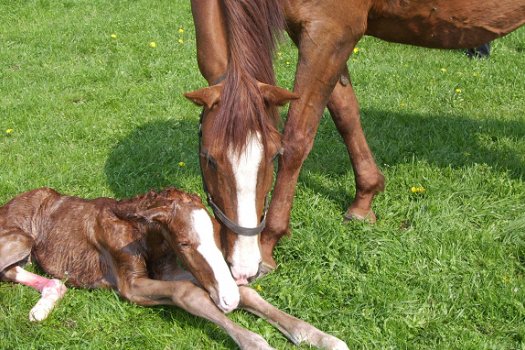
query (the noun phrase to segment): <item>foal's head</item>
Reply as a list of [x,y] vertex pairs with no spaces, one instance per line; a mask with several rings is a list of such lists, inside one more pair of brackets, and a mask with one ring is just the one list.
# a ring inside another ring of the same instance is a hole
[[281,106],[297,96],[289,91],[270,85],[256,82],[250,85],[245,83],[234,91],[235,95],[222,93],[222,84],[187,93],[186,97],[204,108],[201,118],[200,135],[200,162],[205,190],[208,196],[208,201],[221,225],[221,234],[224,254],[237,284],[247,284],[249,278],[257,274],[261,260],[259,245],[259,235],[264,227],[267,202],[273,179],[274,160],[281,150],[280,135],[276,127],[278,116],[276,106]]
[[236,308],[239,302],[239,290],[231,275],[220,249],[220,228],[216,221],[210,217],[199,197],[182,192],[175,189],[168,189],[158,194],[152,192],[146,195],[145,202],[147,202],[146,208],[140,211],[138,215],[147,221],[159,227],[164,237],[176,252],[183,262],[185,266],[205,289],[209,292],[210,296],[220,309],[227,312]]

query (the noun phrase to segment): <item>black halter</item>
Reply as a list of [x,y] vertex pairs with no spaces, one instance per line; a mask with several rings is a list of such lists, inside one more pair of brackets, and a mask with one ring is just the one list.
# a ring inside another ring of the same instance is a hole
[[[204,174],[201,165],[201,176],[203,185],[203,189],[207,197],[207,200],[214,213],[216,218],[221,222],[229,229],[239,235],[244,236],[255,236],[261,233],[265,227],[267,210],[269,205],[268,196],[265,197],[265,205],[263,214],[261,222],[255,227],[251,228],[244,227],[239,225],[227,217],[227,216],[216,204],[213,200],[211,195],[208,190],[204,178]],[[202,155],[202,123],[204,115],[204,110],[200,113],[199,130],[199,155]]]

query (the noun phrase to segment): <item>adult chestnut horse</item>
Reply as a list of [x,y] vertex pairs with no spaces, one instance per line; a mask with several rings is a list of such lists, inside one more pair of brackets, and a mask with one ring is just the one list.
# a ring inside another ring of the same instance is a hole
[[[366,34],[389,41],[435,48],[464,48],[475,47],[511,32],[525,23],[525,0],[323,0],[282,0],[287,31],[299,50],[294,91],[300,98],[291,103],[281,143],[283,151],[271,203],[266,218],[266,226],[260,236],[262,267],[266,270],[276,268],[272,254],[278,240],[289,231],[290,214],[295,188],[301,167],[311,149],[323,109],[327,106],[347,148],[355,175],[356,194],[345,215],[346,218],[367,219],[372,222],[377,219],[371,207],[373,196],[384,188],[384,178],[376,165],[361,128],[358,105],[351,83],[346,63],[357,42]],[[244,43],[231,34],[239,17],[232,16],[228,8],[228,0],[191,0],[197,35],[198,62],[201,72],[213,89],[220,80],[230,72]],[[211,194],[219,207],[226,211],[238,205],[236,192],[243,186],[239,184]],[[252,159],[251,170],[245,170],[250,177],[267,173],[263,170],[276,148],[262,148],[261,163]],[[266,191],[269,186],[259,186],[240,190],[246,197],[257,202],[257,214],[262,216],[264,195],[254,191]],[[253,258],[240,262],[230,261],[233,270],[242,270],[245,278],[255,275],[257,260]],[[260,25],[254,32],[241,34],[251,36],[268,35],[265,25]],[[268,38],[258,41],[261,56],[266,57]],[[219,180],[215,173],[204,172],[205,183]],[[231,105],[218,105],[222,114],[231,113]],[[215,159],[217,169],[223,169],[226,165],[224,158]],[[243,217],[232,215],[231,219],[242,225]],[[243,107],[242,112],[251,113],[240,100],[238,105]],[[249,8],[251,0],[238,1]],[[225,86],[225,93],[231,93],[232,86]],[[206,98],[205,89],[196,94]],[[257,182],[270,180],[257,178]],[[212,106],[209,102],[204,105],[208,108]]]

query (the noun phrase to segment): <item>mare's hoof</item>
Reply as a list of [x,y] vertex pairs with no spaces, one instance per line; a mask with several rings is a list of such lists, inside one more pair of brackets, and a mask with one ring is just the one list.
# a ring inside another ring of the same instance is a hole
[[352,208],[347,210],[347,211],[344,215],[344,221],[347,222],[356,220],[361,221],[366,221],[372,224],[376,222],[377,220],[375,213],[371,210],[365,211],[355,208]]

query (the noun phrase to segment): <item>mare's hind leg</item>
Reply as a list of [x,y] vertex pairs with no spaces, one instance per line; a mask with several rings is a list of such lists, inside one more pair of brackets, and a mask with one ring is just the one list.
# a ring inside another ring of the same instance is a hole
[[54,279],[48,279],[29,272],[16,265],[29,257],[34,242],[32,237],[18,230],[0,232],[0,279],[18,283],[34,288],[41,293],[41,298],[30,312],[29,317],[30,321],[41,321],[46,318],[54,307],[58,300],[62,298],[66,291],[66,288],[61,281]]
[[48,317],[48,316],[59,300],[62,299],[67,289],[61,281],[56,279],[49,279],[32,273],[25,270],[19,266],[13,266],[2,272],[2,279],[9,281],[20,283],[35,289],[41,293],[41,298],[30,311],[29,316],[30,321],[41,321]]
[[265,319],[279,330],[291,341],[295,344],[307,343],[308,345],[323,349],[338,350],[348,350],[346,343],[335,337],[321,331],[315,327],[278,309],[266,301],[254,290],[245,286],[241,286],[240,289],[241,298],[240,307]]
[[371,222],[376,222],[376,217],[371,207],[374,196],[380,191],[384,190],[384,177],[378,168],[375,162],[371,151],[368,145],[360,123],[359,109],[357,100],[351,84],[347,67],[345,66],[340,79],[336,85],[330,97],[328,104],[328,108],[339,132],[344,140],[349,155],[351,160],[355,176],[356,188],[356,193],[354,201],[349,207],[345,215],[346,220],[355,219],[365,219]]

